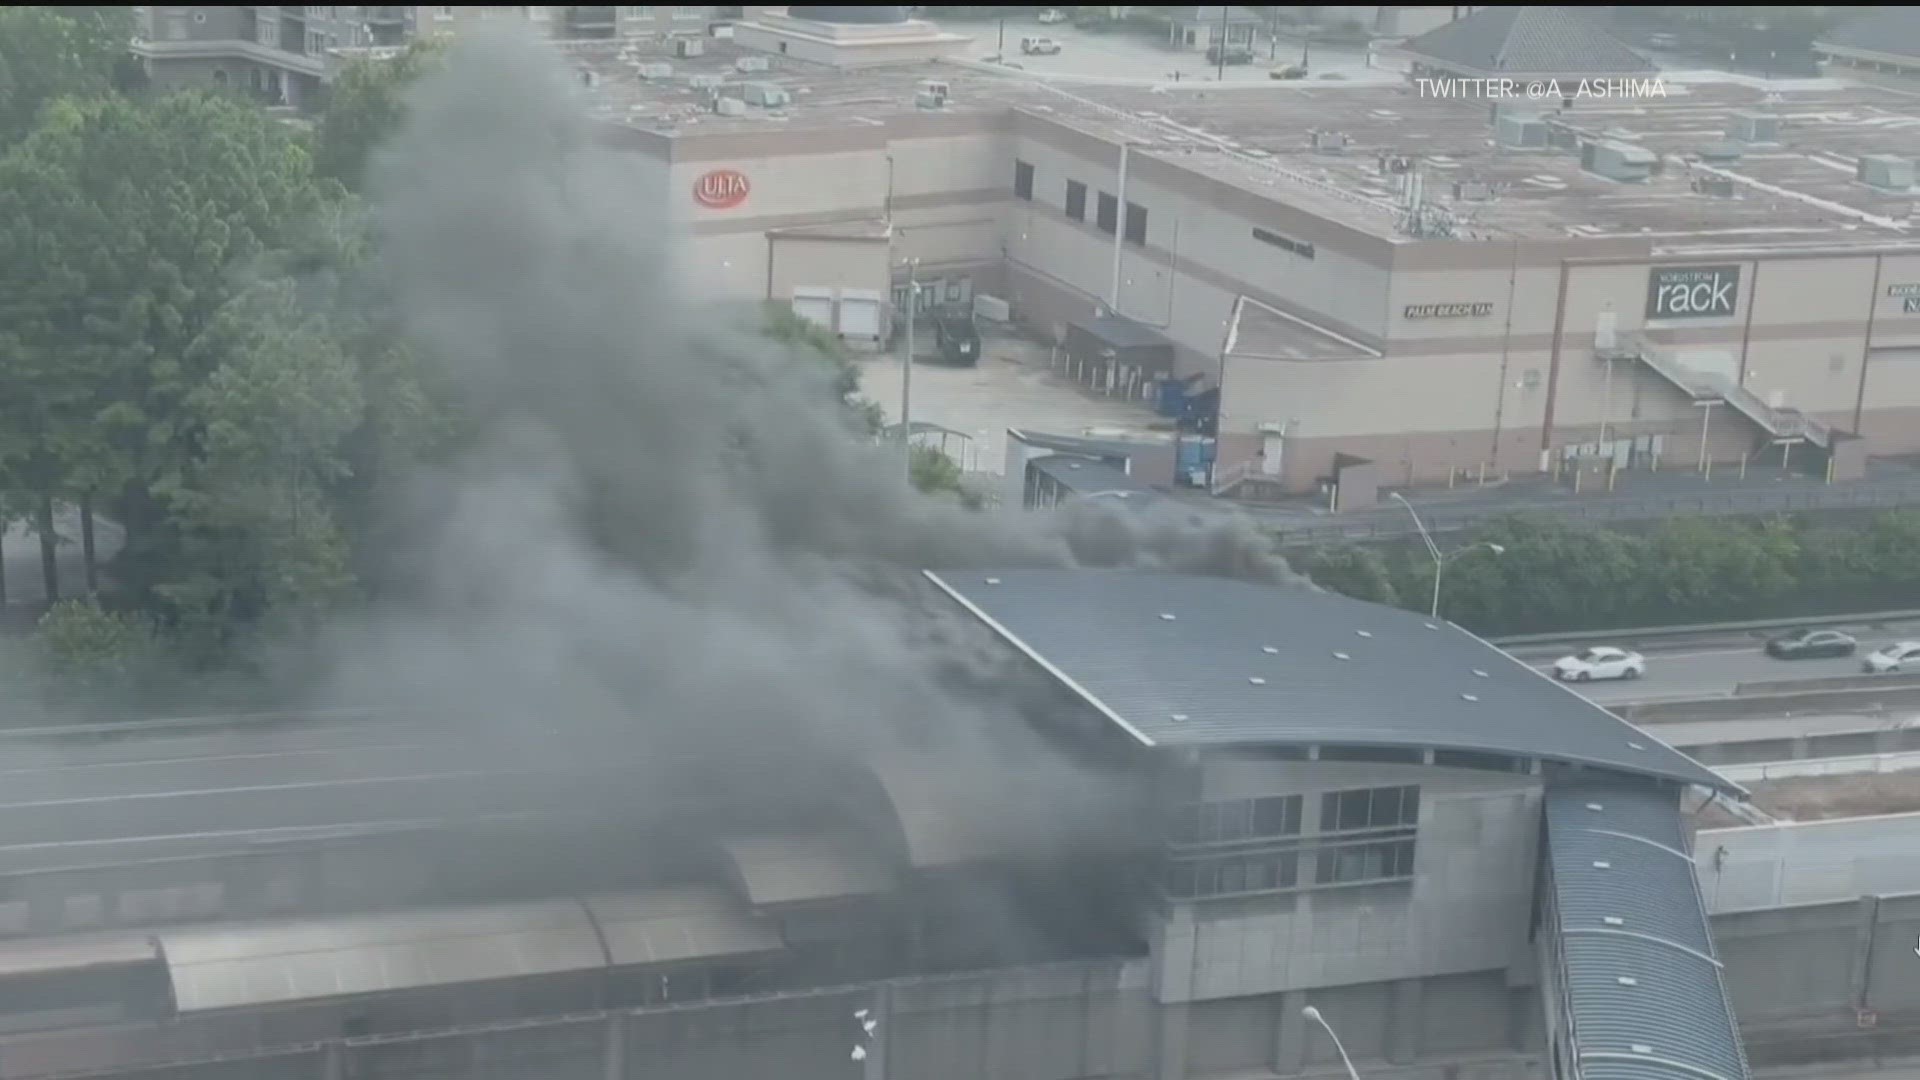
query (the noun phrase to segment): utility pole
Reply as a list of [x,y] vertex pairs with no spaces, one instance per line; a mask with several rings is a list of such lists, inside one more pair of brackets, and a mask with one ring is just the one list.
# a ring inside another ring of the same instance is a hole
[[998,22],[998,36],[996,50],[996,59],[1005,59],[1004,39],[1005,19],[1003,16]]
[[1108,303],[1109,314],[1118,318],[1119,314],[1123,245],[1125,230],[1127,175],[1131,142],[1123,139],[1120,146],[1118,169],[1114,242]]
[[1226,65],[1228,27],[1229,23],[1228,16],[1231,9],[1229,5],[1222,4],[1221,9],[1221,18],[1220,33],[1217,45],[1217,77],[1218,81],[1224,81],[1224,69]]
[[914,355],[918,289],[917,278],[917,258],[908,259],[908,313],[903,361],[903,377],[901,413],[901,428],[907,485],[912,488],[911,397],[911,375]]
[[1277,6],[1269,6],[1267,9],[1269,13],[1268,22],[1270,53],[1270,62],[1277,59]]

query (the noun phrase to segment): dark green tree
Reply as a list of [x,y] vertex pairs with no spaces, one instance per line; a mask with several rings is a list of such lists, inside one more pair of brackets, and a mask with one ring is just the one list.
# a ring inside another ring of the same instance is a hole
[[131,61],[129,50],[135,27],[134,9],[127,7],[77,7],[15,6],[0,8],[0,148],[9,145],[33,130],[43,106],[63,96],[90,97],[106,92],[127,75]]
[[344,67],[333,81],[314,139],[315,169],[318,175],[336,180],[356,191],[362,186],[368,161],[375,150],[396,132],[406,115],[405,93],[412,84],[444,62],[444,49],[437,42],[417,42],[395,57],[358,59]]
[[[276,364],[319,382],[278,384],[292,393],[285,406],[323,417],[325,433],[338,433],[338,360],[328,333],[303,320],[286,284],[295,265],[283,252],[314,252],[324,262],[347,203],[340,185],[314,178],[308,156],[286,129],[241,101],[185,92],[153,100],[104,99],[58,103],[0,164],[0,374],[16,413],[0,446],[0,459],[44,519],[58,498],[95,501],[122,526],[126,540],[114,571],[132,600],[172,619],[248,613],[249,603],[216,601],[205,574],[232,581],[236,595],[260,592],[244,584],[262,565],[234,537],[252,518],[237,518],[220,485],[252,485],[228,459],[241,389],[267,377],[255,365]],[[284,485],[325,484],[331,463],[306,451],[272,466]],[[327,573],[288,572],[281,581],[332,580]],[[242,334],[234,321],[262,319],[259,328]],[[285,409],[264,414],[291,426]],[[278,280],[285,288],[254,291]]]

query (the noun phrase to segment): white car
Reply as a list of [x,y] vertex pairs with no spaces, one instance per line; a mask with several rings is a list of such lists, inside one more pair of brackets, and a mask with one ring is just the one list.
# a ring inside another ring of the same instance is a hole
[[1044,25],[1054,25],[1068,21],[1068,16],[1066,12],[1057,8],[1048,8],[1041,11],[1038,16],[1038,22]]
[[1582,682],[1598,680],[1636,679],[1645,674],[1646,662],[1642,654],[1611,647],[1593,647],[1556,661],[1552,669],[1553,677],[1561,681]]
[[1912,663],[1916,668],[1920,668],[1920,641],[1907,641],[1890,644],[1869,654],[1862,663],[1864,671],[1872,675],[1902,671],[1905,664]]
[[1057,55],[1062,51],[1059,43],[1048,37],[1029,37],[1022,39],[1020,44],[1021,52],[1026,55]]

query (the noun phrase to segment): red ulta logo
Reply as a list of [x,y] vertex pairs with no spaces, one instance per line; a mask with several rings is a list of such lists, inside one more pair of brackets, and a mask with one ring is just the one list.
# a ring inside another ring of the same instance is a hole
[[750,192],[750,185],[746,176],[739,171],[728,169],[710,171],[699,177],[694,186],[694,197],[699,204],[710,209],[722,210],[734,208],[745,202]]

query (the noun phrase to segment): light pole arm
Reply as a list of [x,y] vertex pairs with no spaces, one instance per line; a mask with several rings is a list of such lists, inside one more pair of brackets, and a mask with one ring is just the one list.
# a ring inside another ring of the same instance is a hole
[[1327,1034],[1332,1041],[1348,1076],[1349,1080],[1360,1080],[1359,1075],[1337,1033],[1323,1015],[1316,1009],[1308,1013],[1309,1018],[1315,1021]]
[[1409,501],[1397,491],[1390,496],[1407,510],[1432,558],[1438,563],[1442,561],[1442,554],[1436,543],[1431,536],[1417,512]]

